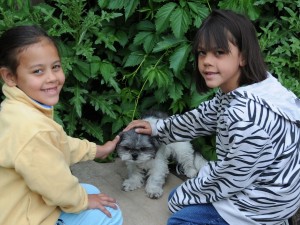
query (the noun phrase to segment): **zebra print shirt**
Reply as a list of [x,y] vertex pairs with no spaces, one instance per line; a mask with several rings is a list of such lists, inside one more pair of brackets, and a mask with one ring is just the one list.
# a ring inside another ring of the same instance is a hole
[[216,134],[216,149],[218,160],[214,162],[210,162],[201,169],[197,177],[188,180],[181,185],[169,201],[169,208],[171,212],[176,212],[186,205],[205,203],[212,203],[219,213],[229,224],[234,225],[240,224],[245,225],[255,224],[276,225],[287,224],[287,219],[291,217],[300,206],[300,125],[299,121],[300,115],[299,99],[292,93],[288,91],[273,77],[269,74],[267,79],[259,83],[239,88],[225,95],[220,90],[212,100],[202,103],[198,108],[181,115],[176,115],[164,120],[159,120],[156,125],[152,125],[154,131],[153,135],[158,135],[161,142],[168,143],[178,141],[186,141],[204,135]]

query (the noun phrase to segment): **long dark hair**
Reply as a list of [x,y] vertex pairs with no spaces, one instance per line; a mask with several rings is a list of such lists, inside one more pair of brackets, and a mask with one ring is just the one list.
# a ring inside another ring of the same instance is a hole
[[35,25],[29,25],[25,26],[16,26],[7,30],[1,35],[0,40],[0,67],[7,67],[15,76],[17,68],[19,64],[18,58],[18,54],[28,47],[29,45],[37,43],[43,38],[46,38],[54,44],[57,49],[57,46],[53,38],[48,35],[43,29]]
[[241,76],[239,82],[239,86],[251,84],[264,80],[267,76],[267,68],[262,56],[255,29],[250,20],[246,17],[229,10],[214,10],[203,22],[201,26],[197,32],[194,40],[193,51],[195,63],[194,79],[196,83],[196,89],[200,94],[209,90],[209,87],[207,87],[204,79],[201,75],[198,69],[198,53],[199,45],[205,51],[211,50],[217,47],[226,51],[226,52],[230,52],[228,41],[237,47],[241,53],[246,65],[241,68]]

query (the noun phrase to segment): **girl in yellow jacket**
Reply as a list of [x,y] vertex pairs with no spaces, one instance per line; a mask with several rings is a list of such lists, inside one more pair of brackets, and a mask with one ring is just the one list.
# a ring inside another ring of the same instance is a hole
[[100,225],[109,224],[122,224],[122,213],[116,204],[116,200],[105,194],[100,193],[98,189],[90,185],[80,185],[78,179],[72,175],[69,166],[80,161],[91,160],[95,158],[104,158],[115,149],[119,136],[101,146],[86,140],[82,140],[68,136],[60,125],[53,120],[53,106],[59,101],[59,95],[65,81],[65,76],[62,69],[59,53],[54,41],[42,30],[35,26],[17,26],[6,31],[0,38],[0,73],[4,83],[2,91],[6,98],[1,104],[0,113],[0,212],[0,225],[19,225],[90,224]]

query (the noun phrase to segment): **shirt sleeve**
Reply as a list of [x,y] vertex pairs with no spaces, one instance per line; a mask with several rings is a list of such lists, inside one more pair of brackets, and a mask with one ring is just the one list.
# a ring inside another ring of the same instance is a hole
[[81,161],[93,160],[95,158],[96,152],[96,144],[88,141],[87,140],[83,140],[76,138],[75,138],[68,136],[67,139],[68,139],[68,143],[70,154],[70,165],[74,164]]
[[[212,100],[201,103],[198,108],[187,112],[181,115],[175,115],[168,118],[164,120],[159,120],[156,124],[156,128],[153,129],[161,142],[168,144],[173,142],[184,141],[189,141],[199,136],[204,136],[214,134],[216,131],[217,120],[218,114],[218,109],[220,102],[221,93],[218,93]],[[151,124],[152,128],[154,126]]]
[[175,193],[168,203],[170,211],[174,212],[186,205],[215,202],[232,196],[245,189],[257,179],[265,168],[266,168],[274,161],[274,151],[268,134],[262,129],[251,122],[236,122],[231,124],[227,129],[228,136],[225,139],[229,142],[223,143],[219,146],[221,153],[219,159],[214,162],[210,162],[204,167],[200,171],[197,177],[188,180],[178,187]]
[[[39,194],[43,199],[47,205],[60,207],[64,212],[78,212],[87,208],[88,202],[87,194],[86,193],[79,183],[77,178],[73,176],[70,170],[68,160],[69,157],[68,141],[59,142],[55,133],[47,132],[40,132],[33,137],[23,148],[15,159],[15,171],[22,176],[30,190]],[[60,142],[60,146],[56,145]]]

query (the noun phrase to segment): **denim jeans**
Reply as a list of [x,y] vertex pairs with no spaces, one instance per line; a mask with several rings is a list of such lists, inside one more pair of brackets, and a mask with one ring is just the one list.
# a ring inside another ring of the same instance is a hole
[[[115,209],[108,207],[106,207],[109,212],[111,213],[112,217],[112,218],[107,217],[103,212],[97,209],[93,209],[85,210],[79,213],[68,213],[62,212],[57,222],[56,221],[56,225],[109,225],[122,225],[123,221],[123,219],[122,214],[120,209]],[[89,184],[81,184],[85,189],[88,194],[97,194],[101,192],[94,186]]]
[[[229,225],[218,213],[214,207],[211,203],[207,203],[205,204],[201,204],[185,206],[180,210],[171,215],[169,219],[168,220],[167,225]],[[173,195],[175,191],[174,189],[169,196],[169,200]]]

